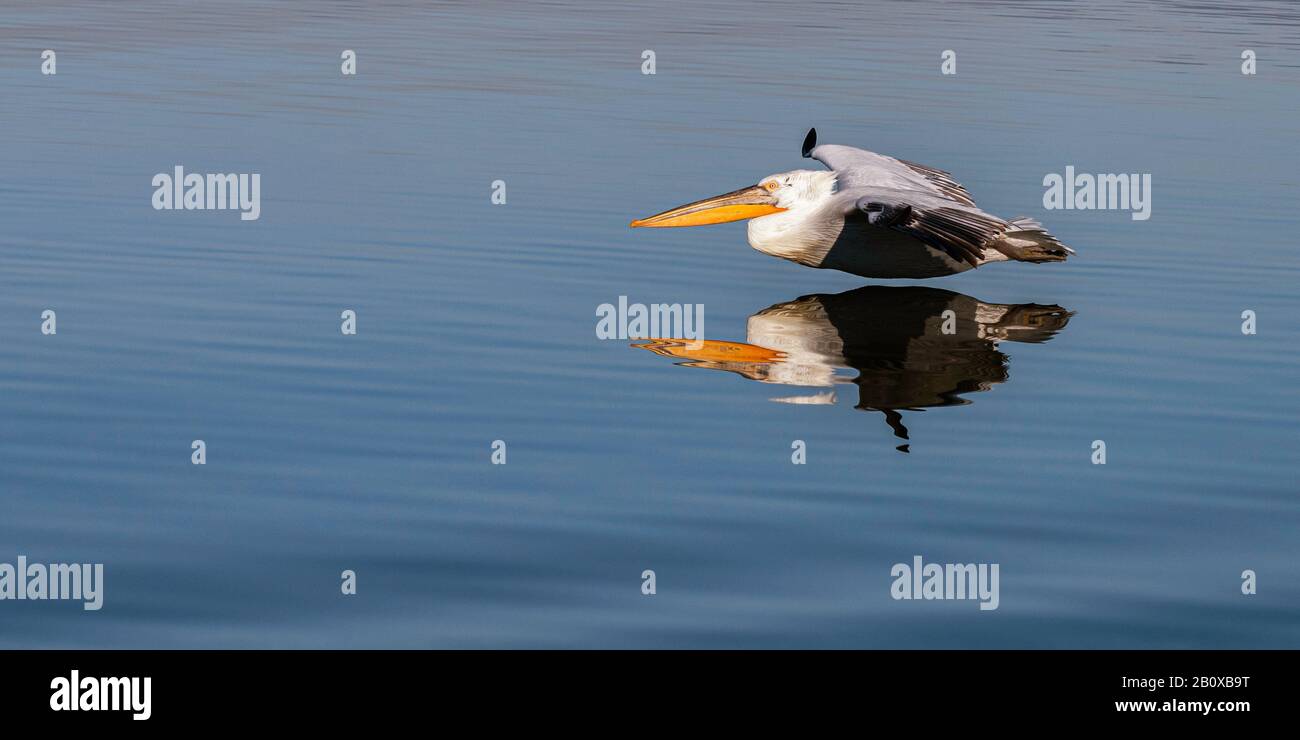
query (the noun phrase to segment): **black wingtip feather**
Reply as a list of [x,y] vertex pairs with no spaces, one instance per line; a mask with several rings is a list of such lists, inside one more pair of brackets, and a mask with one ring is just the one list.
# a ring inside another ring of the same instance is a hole
[[802,146],[802,156],[805,158],[809,158],[813,149],[816,145],[817,136],[815,127],[809,129]]

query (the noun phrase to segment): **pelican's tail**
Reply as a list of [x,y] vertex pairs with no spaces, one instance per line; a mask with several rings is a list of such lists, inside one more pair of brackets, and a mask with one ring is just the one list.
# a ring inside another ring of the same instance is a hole
[[1065,261],[1069,255],[1075,254],[1074,250],[1064,245],[1042,227],[1036,220],[1026,217],[1021,217],[1010,220],[1008,229],[988,246],[1012,260],[1036,263],[1047,262]]

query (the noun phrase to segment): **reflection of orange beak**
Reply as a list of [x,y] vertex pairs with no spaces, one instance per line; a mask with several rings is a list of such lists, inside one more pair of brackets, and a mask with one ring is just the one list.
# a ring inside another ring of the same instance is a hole
[[787,210],[776,206],[776,198],[764,188],[757,185],[681,206],[646,218],[632,221],[630,227],[681,227],[723,223],[762,216]]
[[699,340],[649,339],[631,345],[668,357],[709,362],[744,363],[754,363],[769,364],[781,362],[785,357],[785,353],[746,343],[711,340]]

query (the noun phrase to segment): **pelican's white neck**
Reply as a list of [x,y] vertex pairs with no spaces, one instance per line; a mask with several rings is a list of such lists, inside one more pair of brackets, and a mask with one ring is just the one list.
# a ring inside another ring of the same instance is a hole
[[782,186],[774,192],[778,199],[777,205],[787,210],[749,220],[748,226],[748,241],[753,248],[770,255],[815,267],[820,265],[837,233],[825,233],[829,229],[837,232],[842,220],[824,218],[823,209],[828,205],[835,190],[836,179],[834,172],[801,170],[773,176]]

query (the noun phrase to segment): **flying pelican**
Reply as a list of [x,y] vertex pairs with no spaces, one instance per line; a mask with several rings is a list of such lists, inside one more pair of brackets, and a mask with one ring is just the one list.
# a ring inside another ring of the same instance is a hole
[[631,222],[630,227],[675,227],[704,225],[748,219],[748,242],[756,250],[814,268],[830,268],[870,278],[926,278],[955,274],[993,262],[1017,261],[1038,263],[1064,261],[1073,251],[1043,229],[1037,221],[1026,217],[1004,220],[978,209],[968,192],[945,171],[848,146],[816,144],[816,128],[809,130],[802,148],[803,156],[823,163],[830,171],[798,170],[770,175],[756,185],[695,202]]

